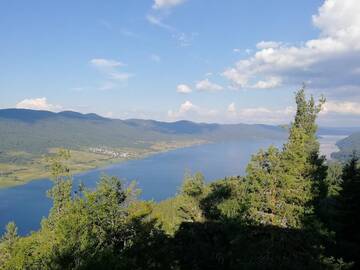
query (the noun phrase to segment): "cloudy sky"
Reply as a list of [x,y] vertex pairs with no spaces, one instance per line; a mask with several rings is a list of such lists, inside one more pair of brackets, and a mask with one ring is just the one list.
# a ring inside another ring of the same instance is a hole
[[39,1],[1,0],[0,8],[0,108],[16,107],[57,111],[72,110],[83,112],[92,112],[115,118],[149,118],[168,121],[187,119],[196,121],[234,123],[239,122],[276,124],[287,123],[294,112],[293,93],[303,82],[307,84],[308,92],[318,97],[322,94],[326,96],[327,102],[319,120],[322,126],[360,126],[360,0],[307,0],[299,1],[277,0],[125,0],[91,1],[87,0]]

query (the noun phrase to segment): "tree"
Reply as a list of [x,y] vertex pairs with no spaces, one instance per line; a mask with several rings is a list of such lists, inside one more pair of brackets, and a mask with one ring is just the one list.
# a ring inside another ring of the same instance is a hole
[[[266,151],[261,151],[256,155],[253,156],[247,168],[246,189],[250,206],[247,213],[247,218],[258,224],[273,225],[283,227],[296,226],[298,222],[296,218],[297,207],[291,202],[289,194],[290,184],[283,171],[281,153],[279,150],[272,146]],[[290,195],[294,195],[293,191]]]
[[274,225],[283,227],[300,228],[304,226],[304,222],[312,215],[314,211],[313,206],[314,202],[319,195],[320,183],[323,179],[326,168],[323,163],[323,158],[319,156],[319,145],[316,139],[316,133],[317,127],[315,121],[318,114],[324,101],[322,97],[317,105],[312,97],[308,100],[306,99],[304,86],[296,94],[296,99],[297,109],[294,121],[291,125],[289,133],[289,140],[284,144],[282,152],[271,146],[267,151],[261,151],[253,157],[247,169],[246,184],[247,196],[250,202],[250,206],[246,214],[247,218],[257,223]]
[[181,189],[181,193],[188,196],[196,198],[200,197],[204,193],[205,189],[205,181],[204,176],[200,173],[199,172],[192,176],[190,175],[186,175],[183,183]]
[[0,266],[6,262],[11,256],[12,252],[14,251],[15,245],[19,237],[17,233],[17,228],[14,222],[9,222],[6,227],[6,230],[1,240],[0,245]]
[[47,159],[49,165],[49,169],[51,173],[52,179],[54,183],[53,187],[48,191],[48,195],[53,201],[53,205],[50,216],[55,216],[60,214],[61,212],[71,200],[72,184],[72,178],[69,167],[66,165],[66,161],[70,159],[71,155],[69,150],[60,149],[58,153]]
[[324,181],[325,189],[325,195],[320,201],[317,213],[317,215],[320,219],[326,226],[329,229],[333,231],[336,230],[337,224],[337,217],[339,213],[338,204],[338,198],[342,189],[342,183],[343,167],[341,163],[334,161],[328,162],[328,166],[327,173],[326,177]]
[[182,185],[180,194],[181,198],[181,204],[178,210],[179,214],[183,220],[192,222],[197,221],[202,221],[204,218],[203,213],[200,207],[200,201],[204,196],[206,192],[206,187],[204,177],[201,173],[197,173],[194,175],[186,175]]
[[339,225],[337,233],[338,238],[344,247],[342,253],[345,257],[356,261],[358,268],[360,264],[358,256],[360,252],[360,215],[359,217],[360,209],[360,168],[359,161],[355,153],[354,153],[351,159],[344,166],[342,178],[342,189],[340,192],[338,200],[339,205],[338,212],[338,223]]

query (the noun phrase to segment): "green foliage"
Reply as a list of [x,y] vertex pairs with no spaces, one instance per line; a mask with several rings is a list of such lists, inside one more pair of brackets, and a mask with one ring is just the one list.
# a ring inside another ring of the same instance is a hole
[[193,176],[190,175],[186,175],[181,189],[181,193],[188,196],[192,197],[197,198],[201,197],[204,194],[205,190],[205,184],[204,177],[201,173],[197,173]]
[[[28,110],[18,110],[14,109],[15,113],[24,114],[17,117],[8,117],[5,110],[0,110],[0,152],[15,151],[22,151],[36,155],[48,153],[48,149],[62,147],[70,149],[79,149],[102,146],[112,148],[122,148],[126,147],[137,148],[148,148],[156,142],[177,141],[181,142],[185,140],[200,139],[212,141],[237,139],[242,138],[284,138],[286,134],[283,129],[274,126],[241,124],[237,125],[222,125],[200,124],[184,121],[172,123],[160,122],[148,120],[125,120],[110,119],[99,117],[86,117],[86,115],[74,115],[61,113],[49,115],[49,112],[42,112]],[[37,112],[42,117],[28,117]],[[3,161],[9,161],[9,159],[4,157]],[[0,162],[1,162],[3,155],[0,155]]]
[[316,117],[324,100],[316,104],[313,98],[306,100],[304,88],[296,93],[297,113],[290,127],[289,139],[281,150],[272,146],[255,154],[248,165],[245,177],[229,177],[207,184],[202,174],[186,175],[179,195],[157,204],[136,199],[139,192],[133,184],[126,188],[116,177],[102,176],[94,191],[83,187],[74,194],[72,190],[72,179],[67,163],[70,153],[64,149],[48,159],[55,186],[48,193],[55,203],[48,217],[42,221],[40,230],[24,237],[18,237],[15,223],[9,224],[0,244],[0,268],[6,270],[29,269],[226,269],[355,269],[360,267],[357,256],[360,252],[359,216],[360,206],[360,167],[355,157],[345,166],[335,162],[325,166],[323,157],[319,156],[319,147],[316,137]]
[[270,147],[266,152],[261,151],[253,157],[247,169],[247,196],[249,197],[250,205],[247,215],[247,218],[259,224],[273,225],[281,227],[299,227],[301,223],[301,217],[298,215],[303,211],[300,202],[304,197],[300,193],[306,189],[302,183],[294,180],[289,173],[289,171],[284,172],[282,155],[276,148]]
[[68,150],[61,149],[58,153],[53,156],[48,158],[48,162],[50,167],[50,170],[54,184],[54,186],[48,191],[48,196],[53,199],[53,207],[50,216],[55,215],[59,215],[60,213],[66,206],[71,201],[72,181],[71,175],[69,169],[64,162],[66,162],[70,157],[70,151]]
[[[63,148],[72,149],[71,168],[77,172],[84,171],[124,160],[128,158],[139,158],[149,154],[201,143],[242,139],[285,139],[286,131],[279,127],[263,125],[249,125],[245,124],[227,125],[194,123],[187,121],[180,121],[172,123],[168,123],[149,120],[127,120],[109,119],[94,115],[84,115],[73,112],[52,113],[48,112],[18,109],[0,110],[0,187],[18,185],[30,180],[49,177],[44,167],[43,156],[49,154],[54,149]],[[100,153],[90,153],[89,148],[98,148],[107,149],[119,153],[130,153],[127,157],[119,157],[115,158],[111,155]]]
[[360,215],[359,217],[360,209],[360,166],[358,158],[354,155],[345,165],[343,169],[341,188],[342,188],[337,198],[338,202],[337,214],[338,226],[336,227],[338,235],[338,239],[343,247],[342,254],[344,257],[356,261],[359,267],[360,263],[358,255],[360,252]]
[[203,221],[203,215],[202,211],[200,207],[200,201],[205,195],[207,191],[206,189],[204,177],[201,173],[197,173],[193,176],[189,175],[186,175],[183,184],[181,188],[180,199],[181,197],[181,202],[178,209],[178,214],[183,221],[193,222],[198,221]]
[[322,189],[322,182],[326,173],[326,168],[323,163],[323,158],[319,157],[319,145],[316,139],[316,133],[317,127],[315,123],[316,117],[320,110],[324,100],[322,99],[316,105],[313,97],[306,101],[304,87],[296,93],[297,110],[294,122],[291,124],[289,138],[281,151],[272,146],[266,151],[261,150],[257,155],[254,155],[247,168],[247,175],[245,179],[247,203],[249,206],[244,214],[244,218],[256,224],[272,225],[287,228],[301,228],[305,226],[305,222],[313,213],[315,205],[311,202],[315,202],[320,195],[320,186]]
[[11,257],[11,256],[14,251],[15,246],[19,238],[17,232],[17,228],[14,222],[9,222],[6,227],[6,231],[0,241],[0,266],[7,262]]
[[327,197],[333,197],[338,196],[341,190],[342,181],[343,167],[340,163],[336,162],[333,162],[329,164],[327,172],[327,175],[325,179],[326,187],[327,187],[326,194]]
[[328,164],[327,175],[324,181],[325,189],[325,195],[320,201],[317,214],[320,220],[331,230],[335,230],[337,225],[338,205],[338,198],[342,189],[342,181],[343,167],[340,163],[336,162],[332,162]]
[[210,184],[210,189],[206,197],[201,200],[200,205],[206,219],[211,221],[222,220],[236,220],[239,222],[245,222],[244,218],[244,214],[248,209],[250,207],[250,203],[245,195],[246,195],[246,186],[243,179],[235,178],[226,178],[228,179],[220,180]]

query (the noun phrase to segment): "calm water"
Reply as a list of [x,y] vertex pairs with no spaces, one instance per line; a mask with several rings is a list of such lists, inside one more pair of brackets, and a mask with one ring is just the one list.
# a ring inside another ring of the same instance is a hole
[[[252,154],[261,148],[267,147],[271,144],[280,145],[282,142],[265,140],[263,141],[253,141],[231,142],[203,145],[180,149],[165,153],[154,155],[144,159],[125,162],[100,169],[94,170],[74,176],[75,183],[83,182],[87,187],[94,187],[100,176],[103,173],[114,176],[118,176],[126,182],[133,180],[137,181],[138,185],[142,190],[141,199],[147,199],[162,200],[176,194],[186,171],[194,172],[201,171],[205,176],[207,181],[211,181],[226,176],[239,175],[243,174],[246,166]],[[51,182],[47,179],[43,179],[30,182],[24,185],[0,190],[0,233],[3,233],[5,225],[10,221],[15,221],[19,229],[19,234],[26,234],[33,230],[37,230],[43,216],[47,216],[49,210],[51,206],[51,202],[46,196],[46,192],[51,186]]]
[[321,135],[319,139],[320,145],[320,152],[324,155],[325,155],[328,160],[331,160],[331,154],[335,152],[338,152],[340,149],[337,147],[336,142],[347,137],[346,135]]

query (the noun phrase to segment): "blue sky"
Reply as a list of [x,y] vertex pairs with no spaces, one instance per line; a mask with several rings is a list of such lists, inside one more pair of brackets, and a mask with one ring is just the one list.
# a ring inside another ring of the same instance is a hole
[[255,0],[167,0],[49,1],[41,0],[35,1],[1,0],[0,5],[0,108],[16,107],[51,110],[55,111],[68,110],[97,113],[116,118],[149,118],[170,121],[185,119],[197,121],[234,123],[239,122],[276,124],[288,122],[294,112],[293,93],[305,81],[308,86],[308,91],[316,96],[326,95],[328,102],[320,118],[321,125],[360,125],[360,20],[356,14],[360,14],[360,3],[355,0],[298,1],[278,0],[271,1]]

